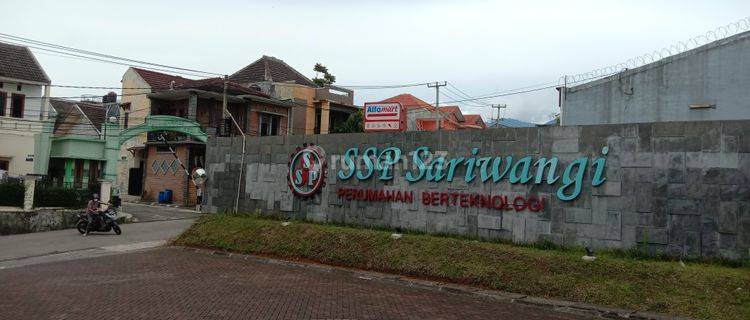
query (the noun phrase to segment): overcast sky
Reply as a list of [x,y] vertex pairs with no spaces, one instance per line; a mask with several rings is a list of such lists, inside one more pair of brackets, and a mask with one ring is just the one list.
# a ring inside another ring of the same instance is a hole
[[[52,43],[175,66],[230,74],[264,55],[280,58],[310,78],[315,75],[311,68],[317,61],[326,65],[341,85],[388,85],[446,80],[472,96],[558,81],[562,75],[580,73],[620,62],[701,34],[745,17],[750,13],[750,1],[386,1],[132,1],[1,1],[0,32]],[[63,57],[37,52],[37,57],[56,85],[118,86],[126,67]],[[550,89],[529,94],[491,99],[485,102],[508,104],[505,116],[541,123],[558,110],[556,90]],[[356,102],[376,101],[401,93],[411,93],[429,102],[434,102],[434,89],[420,87],[383,90],[355,90]],[[53,88],[53,96],[71,96],[102,91]],[[480,113],[487,121],[492,115],[492,109],[462,106],[464,113]],[[441,94],[441,101],[454,100]]]

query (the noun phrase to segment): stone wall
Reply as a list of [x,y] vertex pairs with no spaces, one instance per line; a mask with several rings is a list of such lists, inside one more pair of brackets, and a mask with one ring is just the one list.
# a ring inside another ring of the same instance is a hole
[[0,208],[0,235],[26,233],[46,231],[70,228],[75,227],[75,223],[78,215],[83,210],[71,210],[55,208],[40,208],[29,211],[24,211],[19,208]]
[[[720,122],[677,122],[667,123],[473,130],[452,132],[417,132],[369,134],[342,134],[252,138],[248,142],[239,203],[240,210],[316,221],[405,228],[434,233],[453,233],[527,243],[545,240],[568,246],[592,246],[596,248],[628,249],[633,248],[676,255],[737,258],[747,258],[750,247],[750,121],[724,121]],[[362,150],[371,146],[382,148],[389,146],[399,147],[406,154],[420,146],[427,146],[433,151],[443,151],[449,157],[468,156],[473,148],[479,148],[478,156],[509,156],[558,157],[562,168],[578,158],[601,156],[603,146],[610,148],[606,158],[605,183],[596,187],[590,184],[594,171],[588,167],[580,196],[571,201],[561,201],[555,195],[558,185],[509,183],[508,178],[496,183],[457,179],[452,182],[407,182],[403,175],[414,169],[396,167],[391,181],[350,179],[342,182],[335,176],[340,167],[331,161],[353,146]],[[238,138],[209,139],[206,155],[208,166],[207,211],[232,210],[240,171],[242,141]],[[329,168],[322,192],[308,200],[292,195],[287,183],[288,162],[292,153],[304,143],[313,143],[325,149],[329,159]],[[421,192],[493,193],[544,198],[545,206],[541,212],[497,210],[473,207],[424,205],[420,200]],[[415,202],[371,202],[341,199],[336,191],[343,187],[415,191]]]

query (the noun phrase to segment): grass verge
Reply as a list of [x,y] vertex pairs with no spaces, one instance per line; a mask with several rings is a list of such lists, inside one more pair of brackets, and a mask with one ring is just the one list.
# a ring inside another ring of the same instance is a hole
[[620,308],[712,319],[750,319],[750,266],[734,268],[714,264],[688,263],[684,268],[676,262],[632,259],[616,254],[602,253],[594,263],[581,261],[581,253],[568,250],[543,250],[538,248],[409,233],[399,240],[392,240],[389,231],[364,229],[299,222],[284,227],[277,221],[254,216],[236,216],[224,214],[216,214],[202,217],[174,242],[178,245],[214,248],[246,253],[260,254],[295,260],[301,259],[336,265],[436,279],[479,286],[538,297],[545,297]]

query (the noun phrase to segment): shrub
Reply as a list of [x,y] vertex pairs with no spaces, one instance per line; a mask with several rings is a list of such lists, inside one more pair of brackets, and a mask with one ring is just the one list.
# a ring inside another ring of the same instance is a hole
[[7,183],[0,183],[0,206],[22,207],[23,205],[25,194],[25,187],[23,183],[17,182],[9,182]]
[[84,208],[90,197],[90,192],[85,190],[80,190],[58,187],[37,186],[34,197],[34,201],[35,207],[61,207],[75,209]]

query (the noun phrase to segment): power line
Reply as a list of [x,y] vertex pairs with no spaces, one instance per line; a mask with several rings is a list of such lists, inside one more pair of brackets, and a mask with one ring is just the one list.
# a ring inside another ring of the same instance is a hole
[[[444,95],[448,98],[455,100],[459,100],[465,98],[470,98],[472,97],[462,95],[452,90],[448,87],[443,88],[451,94],[449,94],[444,92],[443,95]],[[465,106],[472,107],[485,107],[488,105],[477,102],[469,101],[471,102],[467,102],[461,103]]]
[[424,83],[403,84],[393,85],[334,85],[336,86],[345,88],[362,89],[388,89],[399,88],[414,87],[423,86],[429,83],[426,82]]
[[[463,97],[464,98],[472,98],[471,96],[467,94],[462,90],[450,82],[448,82],[448,85],[457,91],[458,91],[458,95]],[[488,103],[479,101],[477,101],[478,104],[483,105],[488,105]],[[446,89],[448,89],[447,87]]]
[[97,58],[71,53],[56,50],[40,47],[35,46],[23,43],[18,43],[10,42],[9,43],[7,39],[3,39],[0,43],[5,43],[15,45],[22,45],[31,48],[62,54],[85,59],[95,61],[113,64],[131,67],[137,67],[154,71],[163,72],[169,72],[192,76],[197,77],[206,77],[199,75],[190,73],[182,72],[178,72],[170,70],[163,69],[130,64],[126,63]]
[[92,56],[100,57],[108,59],[126,61],[132,63],[182,71],[186,72],[210,75],[218,76],[222,76],[222,74],[193,69],[179,67],[133,59],[85,50],[64,46],[17,36],[4,33],[0,33],[0,38],[11,39],[16,41],[49,47],[62,50],[69,51]]

